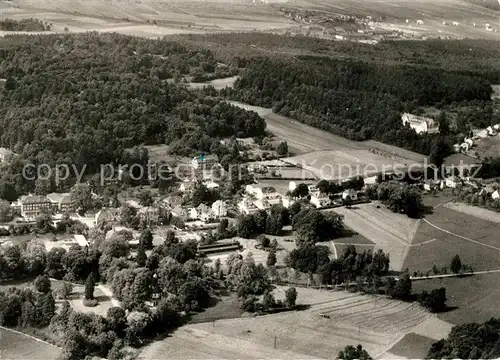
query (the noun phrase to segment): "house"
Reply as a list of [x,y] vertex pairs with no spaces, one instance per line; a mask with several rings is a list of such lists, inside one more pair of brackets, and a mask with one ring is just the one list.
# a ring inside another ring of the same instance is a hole
[[345,199],[349,198],[353,201],[355,201],[358,199],[357,192],[353,189],[348,189],[343,192],[342,193],[342,200],[347,200]]
[[492,199],[496,200],[500,198],[500,194],[498,190],[495,190],[491,195]]
[[203,154],[193,158],[191,164],[192,169],[194,170],[196,177],[204,179],[212,179],[212,175],[215,168],[221,166],[218,162],[218,157],[215,155],[205,155]]
[[461,144],[457,144],[459,143],[453,145],[453,151],[456,153],[460,152],[462,148]]
[[212,205],[212,209],[214,213],[216,218],[219,218],[227,216],[227,206],[225,202],[221,200],[216,200]]
[[498,133],[491,127],[493,126],[488,126],[486,129],[488,135],[490,136],[494,136]]
[[183,193],[191,193],[194,189],[196,185],[196,181],[193,179],[185,178],[182,182],[179,188],[179,191]]
[[321,193],[319,193],[315,195],[311,195],[310,202],[312,204],[317,208],[323,208],[331,205],[333,203],[332,202],[328,195]]
[[461,183],[460,179],[458,177],[452,176],[445,179],[445,186],[450,188],[454,188],[458,187]]
[[141,207],[137,213],[141,221],[142,221],[149,224],[157,224],[159,220],[159,209],[155,207]]
[[423,25],[424,24],[423,20],[417,20],[417,24],[419,25]]
[[5,162],[9,160],[12,156],[14,153],[10,150],[6,148],[2,147],[0,147],[0,162]]
[[189,218],[195,220],[195,219],[199,219],[203,221],[211,220],[211,219],[215,218],[215,216],[211,208],[208,206],[204,204],[200,204],[199,206],[195,208],[191,208],[189,211]]
[[119,208],[104,208],[100,210],[99,211],[95,216],[95,223],[96,227],[100,227],[104,225],[109,225],[113,226],[119,224],[121,220],[121,209]]
[[432,128],[436,130],[435,124],[433,119],[415,115],[408,113],[404,113],[401,118],[404,125],[409,124],[410,128],[414,129],[417,134],[425,133],[429,132]]
[[82,247],[86,247],[90,245],[88,241],[85,236],[77,234],[75,235],[74,236],[75,242]]
[[472,130],[474,138],[484,138],[488,137],[488,133],[486,129],[474,129]]
[[162,202],[162,203],[168,207],[168,208],[173,209],[182,205],[183,202],[183,198],[180,196],[170,196],[168,197],[163,199]]
[[127,200],[126,203],[128,205],[132,208],[137,209],[135,210],[139,210],[141,207],[141,206],[137,201],[133,200]]
[[369,177],[366,177],[364,178],[364,182],[365,186],[369,185],[373,185],[377,183],[377,180],[378,176],[373,176]]
[[296,200],[291,197],[287,196],[286,196],[282,198],[282,205],[286,208],[288,208],[293,205],[296,201]]
[[219,188],[219,184],[215,182],[211,181],[206,181],[208,182],[204,182],[203,185],[209,190],[211,190]]
[[[470,144],[465,142],[460,145],[460,149],[464,152],[466,152],[470,150],[471,146],[469,145]],[[457,152],[461,152],[459,151],[454,151]]]
[[33,220],[44,213],[51,212],[52,210],[52,204],[48,197],[44,196],[30,195],[25,196],[21,196],[19,200],[20,210],[21,215],[27,220]]
[[52,205],[52,209],[55,211],[64,212],[70,212],[74,210],[74,202],[72,201],[71,194],[69,193],[51,193],[47,195],[47,197],[50,201]]
[[264,186],[260,186],[255,184],[251,184],[246,186],[245,190],[247,194],[253,197],[258,200],[266,199],[274,203],[281,203],[281,194],[277,193],[275,187]]
[[256,207],[251,199],[247,197],[244,197],[238,204],[238,208],[240,212],[240,213],[248,215],[249,214],[253,214],[259,211],[260,210]]
[[183,207],[179,206],[176,207],[171,210],[171,212],[172,216],[177,217],[185,221],[188,220],[189,216],[187,209]]

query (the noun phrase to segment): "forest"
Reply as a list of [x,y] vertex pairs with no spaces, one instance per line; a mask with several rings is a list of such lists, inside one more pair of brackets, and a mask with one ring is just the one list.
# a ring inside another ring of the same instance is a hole
[[400,112],[415,111],[418,107],[434,105],[440,107],[444,104],[448,104],[474,100],[489,101],[492,91],[490,82],[483,77],[422,67],[403,65],[378,65],[348,60],[341,60],[315,56],[299,56],[292,59],[282,59],[266,58],[255,60],[235,84],[235,88],[224,91],[226,95],[238,100],[266,107],[272,107],[273,111],[296,119],[309,125],[358,141],[373,139],[429,155],[434,135],[418,135],[412,130],[401,123]]
[[33,190],[34,185],[19,178],[24,164],[73,164],[80,169],[86,164],[88,173],[97,172],[101,164],[116,163],[126,157],[126,150],[138,145],[169,144],[177,154],[190,155],[204,151],[209,152],[213,142],[222,137],[250,137],[264,135],[265,123],[258,115],[221,102],[206,92],[190,91],[169,80],[202,72],[214,72],[218,62],[209,51],[189,49],[174,42],[127,37],[114,34],[99,35],[95,33],[77,35],[9,36],[0,41],[0,78],[4,78],[4,89],[0,90],[0,145],[11,149],[20,156],[1,174],[0,189],[2,197],[11,200],[18,194]]

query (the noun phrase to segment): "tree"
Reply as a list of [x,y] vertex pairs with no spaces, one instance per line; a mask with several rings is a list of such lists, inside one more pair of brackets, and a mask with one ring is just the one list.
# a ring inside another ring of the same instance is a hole
[[372,357],[368,354],[366,350],[363,349],[361,345],[358,345],[355,349],[355,347],[351,345],[347,345],[343,350],[339,352],[337,359],[340,360],[372,360]]
[[450,131],[450,123],[448,118],[445,112],[443,110],[438,117],[439,134],[444,136],[449,135]]
[[112,307],[108,309],[106,318],[108,322],[110,329],[120,336],[121,336],[125,330],[127,325],[126,314],[125,310],[120,307]]
[[420,304],[428,309],[432,312],[440,312],[446,310],[446,288],[442,287],[438,289],[434,289],[429,293],[424,291],[418,296],[418,300]]
[[275,305],[275,301],[274,297],[270,291],[266,290],[264,293],[263,298],[263,304],[264,310],[268,311],[272,309]]
[[145,250],[143,246],[139,246],[138,251],[136,257],[136,262],[139,267],[145,267],[147,262],[147,256]]
[[90,273],[85,283],[85,291],[84,295],[85,299],[90,300],[94,299],[94,296],[95,282],[93,273]]
[[[446,157],[451,154],[451,147],[447,144],[442,136],[434,138],[431,144],[430,153],[430,163],[432,164],[440,171]],[[441,172],[438,173],[441,174]]]
[[148,207],[152,205],[153,205],[154,201],[153,197],[150,191],[142,191],[139,195],[139,203],[143,206]]
[[329,214],[327,215],[315,209],[304,209],[294,216],[292,223],[293,228],[297,233],[297,237],[296,241],[299,246],[306,244],[312,244],[319,242],[326,241],[339,236],[342,232],[344,228],[342,217],[337,214]]
[[267,261],[266,263],[268,267],[272,267],[275,266],[276,262],[277,262],[276,251],[273,249],[272,248],[268,254]]
[[285,303],[287,308],[292,309],[295,307],[296,303],[297,296],[297,292],[295,288],[294,287],[290,287],[292,288],[287,289],[285,293]]
[[73,287],[72,283],[65,281],[64,280],[61,290],[61,296],[63,299],[67,299],[72,293],[73,291]]
[[34,284],[36,290],[42,293],[46,294],[50,292],[51,288],[51,283],[48,277],[44,275],[40,275],[35,279]]
[[13,215],[12,208],[9,202],[4,200],[0,200],[0,223],[9,222],[13,219]]
[[70,195],[71,195],[71,199],[77,209],[83,213],[84,213],[94,208],[94,203],[92,193],[90,186],[83,184],[77,184],[71,188]]
[[461,260],[458,254],[452,258],[450,266],[450,269],[452,273],[457,274],[461,271],[463,266],[462,265]]
[[260,235],[259,235],[257,239],[260,243],[260,245],[264,248],[268,248],[270,245],[270,239],[264,235],[262,234]]
[[56,309],[55,300],[52,294],[52,293],[49,292],[41,296],[40,301],[39,299],[40,307],[40,312],[41,316],[40,318],[41,322],[40,325],[42,326],[46,326],[50,324],[52,318],[55,314]]
[[287,142],[282,141],[278,146],[276,151],[279,156],[287,156],[288,154],[288,147]]
[[139,241],[139,246],[143,246],[145,250],[148,250],[153,248],[153,234],[150,228],[145,228],[141,233]]
[[291,193],[291,196],[295,198],[303,198],[308,196],[309,194],[309,189],[306,183],[299,183]]
[[412,284],[408,270],[407,268],[405,271],[400,277],[397,281],[394,288],[394,292],[392,295],[392,297],[403,300],[407,300],[410,296],[411,294]]

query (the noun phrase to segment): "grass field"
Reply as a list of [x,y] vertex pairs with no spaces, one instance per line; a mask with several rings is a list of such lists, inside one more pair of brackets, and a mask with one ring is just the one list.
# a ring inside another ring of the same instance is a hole
[[495,223],[500,223],[500,213],[494,211],[463,203],[450,202],[442,205],[450,209],[484,220]]
[[423,163],[426,156],[373,141],[357,142],[326,132],[274,113],[269,109],[231,101],[230,103],[255,112],[266,120],[267,130],[276,136],[278,140],[287,142],[291,152],[299,155],[283,159],[283,161],[299,166],[313,174],[318,178],[327,179],[344,179],[359,175],[372,176],[382,171],[401,170],[410,165]]
[[400,341],[390,349],[390,353],[395,354],[393,355],[403,357],[409,359],[415,359],[422,358],[422,354],[426,355],[431,346],[435,341],[435,339],[433,339],[413,333],[410,333],[405,335],[401,341]]
[[[340,292],[299,288],[297,303],[310,306],[307,310],[268,315],[255,318],[251,317],[188,325],[181,328],[164,341],[151,344],[141,352],[139,359],[171,358],[176,359],[232,358],[247,359],[271,358],[280,359],[328,359],[336,356],[339,350],[347,345],[360,343],[375,358],[385,353],[407,333],[435,318],[417,305],[387,299],[379,297]],[[443,327],[436,327],[440,333],[434,333],[431,337],[447,336]],[[275,298],[283,298],[286,288],[277,288]],[[328,314],[330,319],[323,318],[318,314]]]
[[55,359],[59,356],[60,350],[56,347],[33,339],[27,336],[19,334],[9,330],[4,329],[0,329],[0,359],[25,360],[50,360]]
[[500,277],[498,273],[489,273],[491,274],[478,275],[461,278],[453,278],[435,279],[413,282],[413,292],[420,292],[424,289],[428,291],[435,288],[446,287],[447,305],[457,309],[437,315],[441,319],[456,324],[460,324],[470,322],[483,322],[493,317],[500,317],[500,309],[498,306],[498,299],[500,295]]
[[415,233],[419,225],[419,220],[411,219],[403,215],[394,213],[384,207],[383,205],[377,208],[377,203],[355,205],[352,209],[341,207],[328,211],[333,211],[344,216],[344,223],[351,229],[376,244],[374,250],[381,249],[390,255],[390,267],[394,270],[402,270],[404,262]]
[[432,269],[435,264],[438,268],[449,265],[451,259],[455,254],[459,255],[463,263],[470,265],[476,270],[500,269],[500,245],[498,239],[498,232],[500,224],[488,221],[441,206],[434,209],[432,214],[427,215],[420,225],[415,235],[411,249],[404,263],[404,267],[408,267],[411,272],[418,270],[425,272]]

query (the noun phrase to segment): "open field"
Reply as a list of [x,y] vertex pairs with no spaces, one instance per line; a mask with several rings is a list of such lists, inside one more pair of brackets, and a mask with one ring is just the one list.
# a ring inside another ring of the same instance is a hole
[[500,213],[490,210],[471,205],[464,203],[450,202],[442,205],[450,209],[484,220],[495,223],[500,223]]
[[259,6],[252,6],[252,0],[219,0],[203,1],[197,0],[167,1],[159,2],[151,0],[134,1],[130,0],[82,0],[76,1],[66,0],[44,1],[16,0],[2,3],[2,17],[7,17],[15,19],[35,17],[53,24],[53,31],[63,32],[65,28],[72,32],[96,31],[103,32],[116,32],[129,35],[149,37],[157,37],[174,34],[215,32],[216,31],[241,31],[264,30],[285,28],[295,25],[292,21],[282,16],[278,11],[267,5]]
[[312,127],[286,117],[272,113],[271,109],[231,101],[232,104],[256,112],[266,120],[267,130],[273,134],[281,141],[286,141],[292,152],[300,155],[283,159],[287,162],[298,165],[309,171],[319,178],[334,179],[341,179],[361,175],[370,176],[382,171],[401,170],[410,165],[423,163],[425,156],[374,141],[360,142],[353,141]]
[[26,359],[35,360],[50,360],[55,359],[59,356],[60,350],[56,347],[40,341],[38,341],[28,336],[17,333],[7,329],[1,328],[0,331],[0,359],[19,360],[28,360]]
[[394,347],[390,349],[390,353],[394,354],[396,356],[400,356],[409,359],[415,359],[422,358],[423,354],[426,355],[431,346],[435,341],[435,340],[413,333],[409,333],[404,336],[402,340],[397,343]]
[[193,89],[199,89],[203,88],[207,86],[213,86],[215,90],[221,90],[227,87],[228,87],[232,88],[235,82],[239,77],[240,76],[233,76],[231,77],[223,78],[219,79],[215,79],[204,83],[189,82],[188,84],[188,88]]
[[[352,15],[362,18],[368,16],[380,20],[372,24],[374,28],[380,31],[402,31],[409,35],[420,36],[439,36],[458,38],[475,38],[498,39],[498,33],[486,30],[484,26],[487,22],[498,29],[498,19],[496,11],[462,0],[451,0],[439,2],[435,0],[386,0],[382,2],[374,0],[292,0],[269,0],[267,4],[251,0],[172,0],[159,2],[152,0],[43,0],[34,2],[30,0],[12,0],[1,4],[0,12],[2,16],[17,19],[35,17],[52,24],[52,32],[82,32],[86,31],[115,32],[130,35],[149,37],[158,37],[174,34],[199,33],[233,31],[290,31],[294,33],[306,33],[311,25],[288,18],[280,10],[282,6],[301,10],[317,10],[327,14],[339,14]],[[457,26],[444,25],[442,21],[458,22]],[[423,20],[423,24],[417,24],[417,20]]]
[[[409,331],[435,318],[416,304],[410,304],[379,297],[340,292],[299,288],[297,304],[310,305],[308,310],[275,314],[258,317],[241,318],[184,326],[163,341],[152,344],[144,349],[140,355],[139,359],[166,358],[184,359],[225,358],[253,359],[264,358],[287,359],[329,359],[336,355],[340,349],[349,344],[361,344],[374,358],[384,354]],[[446,328],[436,327],[439,333],[431,334],[433,338],[447,336]],[[278,288],[275,295],[277,299],[284,297],[285,288]],[[319,317],[321,313],[331,315],[330,319]]]
[[447,304],[451,307],[458,307],[455,309],[438,315],[439,318],[457,325],[469,322],[483,322],[493,317],[500,317],[500,309],[498,306],[498,299],[500,295],[500,277],[498,273],[492,273],[488,274],[459,278],[453,278],[435,279],[413,282],[413,292],[420,292],[424,289],[428,291],[435,288],[446,287]]
[[451,259],[455,254],[459,255],[463,263],[470,265],[476,270],[500,269],[500,245],[498,239],[498,232],[500,224],[491,222],[441,206],[434,209],[432,214],[427,215],[421,222],[413,240],[411,249],[404,263],[404,267],[410,268],[410,272],[419,270],[425,273],[435,265],[439,268],[443,266],[449,266]]
[[420,221],[406,217],[406,215],[396,214],[387,209],[383,205],[377,208],[377,203],[355,205],[351,210],[343,207],[333,209],[328,211],[333,211],[344,216],[344,222],[346,226],[363,236],[375,244],[375,250],[381,249],[390,255],[390,267],[394,270],[402,270],[405,259]]

